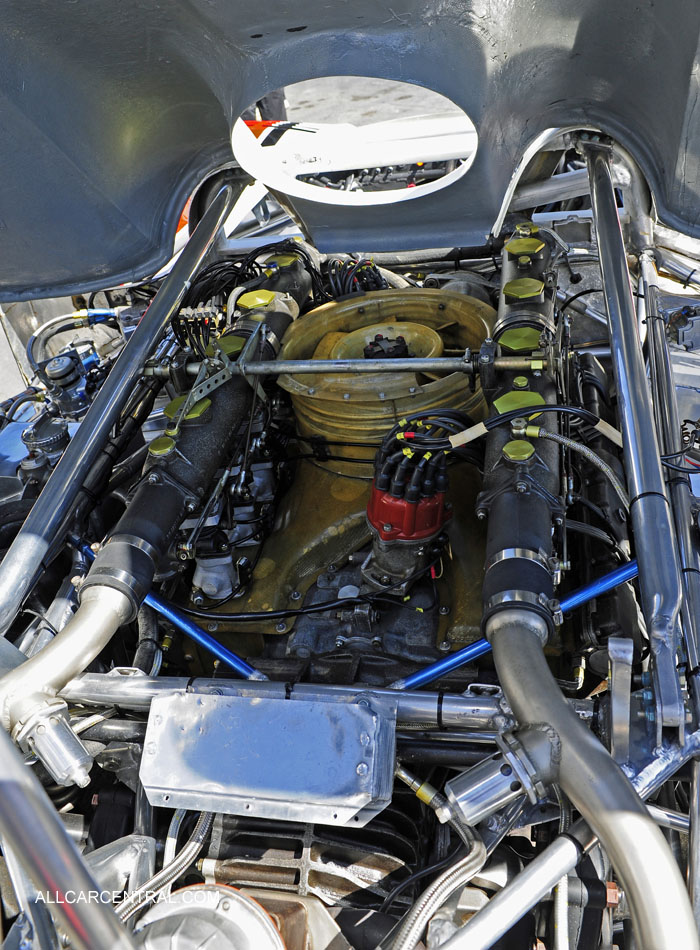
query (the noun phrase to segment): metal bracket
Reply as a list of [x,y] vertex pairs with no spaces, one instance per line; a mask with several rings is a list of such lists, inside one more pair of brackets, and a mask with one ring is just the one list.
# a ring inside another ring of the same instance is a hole
[[[237,370],[252,388],[259,399],[263,402],[267,402],[267,397],[261,384],[257,377],[250,378],[246,373],[246,364],[252,355],[254,359],[254,356],[258,348],[259,339],[265,340],[268,334],[268,330],[265,324],[261,322],[253,332],[246,342],[238,357],[237,364]],[[225,361],[228,365],[228,359],[224,356]]]
[[633,643],[629,638],[610,637],[608,641],[608,651],[610,663],[610,707],[611,729],[611,755],[621,766],[628,763],[630,752],[631,693],[632,681]]
[[[266,326],[261,322],[249,337],[240,353],[236,367],[219,346],[216,339],[212,344],[215,354],[214,358],[208,358],[201,363],[195,381],[178,413],[171,430],[178,434],[182,422],[193,405],[210,394],[237,374],[243,376],[262,401],[266,401],[267,397],[258,379],[251,379],[246,376],[245,363],[257,347],[258,339],[266,333]],[[209,376],[210,371],[220,365],[223,367]]]

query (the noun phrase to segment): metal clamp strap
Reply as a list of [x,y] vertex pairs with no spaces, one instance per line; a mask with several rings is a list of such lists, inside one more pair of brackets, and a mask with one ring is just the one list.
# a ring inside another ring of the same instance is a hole
[[507,548],[497,552],[488,560],[485,567],[485,571],[489,570],[494,566],[502,561],[516,559],[523,559],[533,561],[543,567],[547,572],[551,573],[551,567],[550,560],[544,552],[521,548]]

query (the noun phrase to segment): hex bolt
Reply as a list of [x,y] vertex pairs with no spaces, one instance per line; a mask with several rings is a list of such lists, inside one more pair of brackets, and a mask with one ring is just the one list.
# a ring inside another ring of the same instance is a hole
[[390,524],[383,524],[383,526],[382,527],[385,532],[388,532],[392,530],[392,525]]
[[208,631],[213,633],[218,631],[219,627],[218,623],[214,622],[210,622],[207,626]]
[[367,764],[361,761],[356,768],[356,773],[360,776],[364,776],[368,774],[369,768]]
[[450,607],[446,605],[442,605],[439,609],[439,613],[442,615],[448,615],[450,612]]
[[204,599],[203,595],[199,592],[193,594],[191,598],[193,603],[198,606],[202,605],[204,603]]
[[336,637],[335,642],[336,649],[337,648],[339,648],[343,646],[346,640],[342,637]]
[[481,508],[476,511],[476,516],[478,520],[484,520],[486,517],[486,510],[482,508]]
[[449,640],[442,640],[438,645],[438,649],[442,652],[449,652],[451,648],[451,644]]
[[516,483],[515,487],[517,493],[525,493],[527,490],[527,483],[520,481]]
[[350,393],[344,393],[343,395],[343,399],[345,400],[349,400],[350,398]]
[[285,621],[281,621],[276,624],[275,630],[276,628],[276,632],[281,633],[285,632],[287,626]]
[[291,594],[291,600],[296,601],[300,600],[302,595],[300,591],[298,590],[294,590]]

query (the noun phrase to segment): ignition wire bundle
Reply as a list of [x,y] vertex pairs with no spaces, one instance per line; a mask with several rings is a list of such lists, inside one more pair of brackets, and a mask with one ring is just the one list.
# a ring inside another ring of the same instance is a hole
[[389,285],[386,280],[372,260],[364,258],[358,259],[351,257],[347,259],[333,258],[328,263],[328,279],[333,296],[337,298],[355,293],[360,293],[368,291],[388,289]]

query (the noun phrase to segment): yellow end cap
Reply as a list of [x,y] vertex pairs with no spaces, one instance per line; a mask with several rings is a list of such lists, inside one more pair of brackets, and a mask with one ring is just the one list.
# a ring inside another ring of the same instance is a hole
[[243,310],[250,310],[263,309],[270,306],[275,298],[275,292],[263,289],[253,291],[250,291],[240,296],[236,302],[236,308]]
[[529,256],[540,253],[545,247],[545,243],[538,237],[518,237],[510,240],[504,247],[512,256],[517,257],[522,255]]
[[516,328],[506,329],[500,336],[498,340],[499,344],[506,349],[512,352],[532,351],[538,347],[541,331],[533,327],[520,327]]
[[545,404],[545,400],[539,393],[526,390],[513,390],[499,397],[493,402],[493,406],[499,414],[505,413],[514,410],[523,410],[533,407],[538,407]]
[[151,456],[160,458],[169,455],[175,448],[176,443],[173,438],[166,436],[162,436],[157,438],[150,443],[148,451]]
[[[201,418],[211,406],[211,400],[205,397],[191,406],[184,418],[186,420],[195,420]],[[168,419],[172,420],[176,418],[187,396],[183,394],[172,400],[163,410],[164,414]]]
[[522,462],[526,461],[532,457],[534,453],[534,446],[526,440],[519,439],[517,440],[512,440],[505,444],[502,451],[505,458],[512,462]]
[[540,296],[544,289],[544,283],[534,278],[523,277],[512,280],[505,284],[503,291],[504,295],[514,300],[529,300]]

